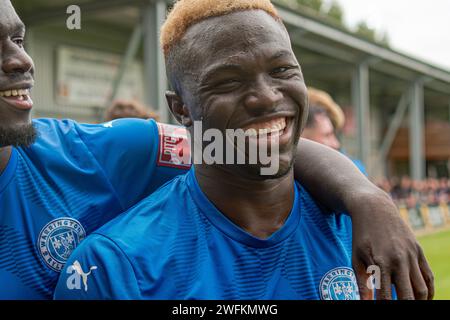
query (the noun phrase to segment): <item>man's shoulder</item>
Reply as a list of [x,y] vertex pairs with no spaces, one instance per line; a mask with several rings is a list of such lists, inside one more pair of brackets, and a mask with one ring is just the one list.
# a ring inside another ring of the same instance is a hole
[[308,191],[297,182],[296,185],[298,192],[298,206],[301,213],[303,223],[307,228],[314,227],[318,227],[319,232],[325,232],[326,235],[335,234],[339,236],[345,236],[346,240],[351,234],[352,228],[351,217],[345,213],[339,213],[333,212],[328,209],[315,200],[312,195],[310,195]]
[[325,220],[334,219],[337,217],[342,215],[342,213],[333,212],[326,208],[311,195],[297,180],[296,182],[296,186],[298,194],[298,204],[303,216],[307,216],[311,217],[315,220]]
[[311,195],[301,184],[300,182],[296,181],[295,186],[297,191],[299,204],[302,210],[303,209],[316,210],[325,211],[326,209],[319,204]]
[[118,148],[122,148],[122,152],[137,154],[146,150],[153,150],[152,147],[159,138],[157,125],[154,120],[131,119],[120,119],[105,123],[95,124],[79,123],[73,120],[68,119],[62,120],[46,118],[33,119],[33,125],[37,132],[37,139],[33,145],[25,150],[28,153],[44,151],[50,148],[54,150],[58,150],[66,149],[72,152],[81,148],[81,152],[85,153],[84,146],[93,151],[106,152]]
[[130,118],[124,119],[119,119],[104,123],[81,123],[74,120],[68,119],[38,118],[32,121],[39,134],[44,133],[60,133],[58,132],[66,133],[72,130],[85,130],[88,132],[94,132],[97,130],[101,130],[105,132],[111,131],[128,130],[139,131],[139,129],[147,130],[150,128],[156,128],[157,126],[155,120],[147,120]]
[[109,239],[114,242],[126,252],[137,252],[144,246],[148,244],[150,239],[161,240],[168,239],[173,230],[177,229],[179,225],[183,223],[185,213],[185,204],[190,201],[186,196],[187,192],[187,188],[184,175],[181,175],[168,182],[156,191],[125,212],[98,229],[94,234],[100,235]]
[[38,140],[44,138],[45,138],[49,135],[54,135],[60,133],[60,132],[65,133],[69,132],[74,129],[77,123],[73,120],[67,119],[63,120],[48,118],[38,118],[31,121],[36,130],[38,134]]

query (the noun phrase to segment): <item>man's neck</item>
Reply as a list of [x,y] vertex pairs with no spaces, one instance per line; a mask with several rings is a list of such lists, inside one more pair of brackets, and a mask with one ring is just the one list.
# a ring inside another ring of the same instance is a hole
[[264,180],[251,180],[235,174],[231,174],[222,169],[215,167],[198,165],[195,168],[196,177],[200,187],[212,203],[224,214],[236,224],[254,236],[261,239],[265,239],[269,237],[283,226],[292,209],[295,195],[293,170],[288,174],[280,178]]
[[2,174],[6,167],[9,161],[11,154],[12,150],[13,149],[9,146],[5,147],[1,147],[0,150],[0,175]]

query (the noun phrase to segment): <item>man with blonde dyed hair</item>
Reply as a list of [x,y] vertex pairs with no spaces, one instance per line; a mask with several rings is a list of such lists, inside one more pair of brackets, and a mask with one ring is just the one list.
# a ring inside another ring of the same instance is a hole
[[[181,0],[175,6],[162,30],[162,45],[165,51],[168,76],[175,91],[167,93],[167,99],[174,116],[193,134],[194,121],[201,121],[204,130],[215,129],[223,133],[229,129],[254,130],[258,134],[249,136],[246,144],[278,144],[280,169],[272,176],[260,176],[261,164],[196,164],[188,173],[173,180],[149,197],[90,236],[75,250],[59,280],[55,297],[70,299],[357,299],[359,295],[351,258],[351,222],[348,216],[325,213],[293,177],[294,156],[307,112],[306,88],[300,67],[292,50],[288,34],[269,1],[237,0]],[[89,290],[73,290],[73,265],[98,268],[89,277]],[[407,274],[409,286],[401,289],[404,297],[415,297]],[[384,292],[385,299],[391,293]]]

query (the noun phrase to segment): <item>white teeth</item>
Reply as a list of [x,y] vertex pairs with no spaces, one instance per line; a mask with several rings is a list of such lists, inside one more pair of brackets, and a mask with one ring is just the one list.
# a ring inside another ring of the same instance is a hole
[[20,89],[18,90],[14,90],[0,91],[0,97],[9,97],[13,96],[14,97],[18,96],[22,97],[30,95],[29,94],[29,90],[27,89]]
[[264,123],[258,124],[245,130],[247,136],[252,137],[254,137],[260,135],[274,134],[283,130],[286,128],[286,118],[279,118],[281,119],[274,120]]
[[255,137],[259,134],[258,133],[255,129],[250,128],[252,129],[249,129],[245,131],[245,135],[249,137]]

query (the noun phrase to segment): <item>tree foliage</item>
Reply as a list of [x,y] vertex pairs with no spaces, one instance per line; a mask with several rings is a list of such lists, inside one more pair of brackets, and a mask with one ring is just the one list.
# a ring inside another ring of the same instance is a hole
[[343,20],[344,16],[344,12],[340,4],[336,1],[332,1],[330,6],[326,12],[328,17],[343,26],[344,26],[344,22]]
[[[329,0],[331,1],[323,0],[278,0],[300,10],[305,7],[310,9],[319,16],[327,19],[331,22],[338,25],[342,28],[349,30],[344,21],[345,12],[344,11],[338,0]],[[376,29],[370,27],[365,21],[361,21],[356,26],[355,33],[367,39],[378,43],[389,48],[389,38],[386,32],[379,34]]]
[[308,7],[319,13],[321,10],[323,6],[323,1],[321,0],[294,0],[298,5]]

